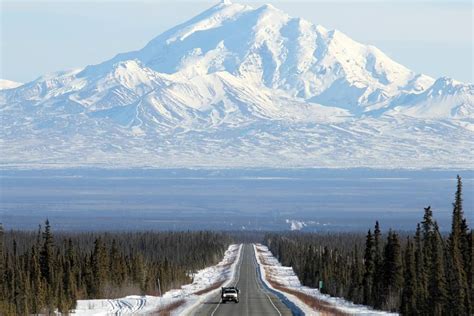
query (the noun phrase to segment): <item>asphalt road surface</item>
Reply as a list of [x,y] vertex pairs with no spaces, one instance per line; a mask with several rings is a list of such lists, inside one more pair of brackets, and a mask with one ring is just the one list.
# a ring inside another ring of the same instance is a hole
[[194,315],[221,316],[263,316],[267,315],[286,316],[292,315],[291,311],[272,293],[265,289],[257,273],[257,266],[253,246],[247,244],[242,247],[241,260],[238,264],[235,278],[232,284],[238,287],[240,291],[239,303],[229,302],[222,304],[220,298],[220,293],[213,297],[205,301],[202,305],[198,307]]

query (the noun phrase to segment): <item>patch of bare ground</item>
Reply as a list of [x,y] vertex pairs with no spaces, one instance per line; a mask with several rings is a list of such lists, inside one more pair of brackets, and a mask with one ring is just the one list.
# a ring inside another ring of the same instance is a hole
[[204,294],[221,287],[225,282],[225,280],[221,280],[223,281],[219,281],[204,289],[194,292],[195,295],[200,295]]
[[238,248],[233,250],[232,250],[231,254],[232,254],[230,258],[230,261],[225,264],[221,265],[224,267],[229,266],[237,259],[237,255],[239,254],[239,250]]
[[221,265],[222,268],[228,268],[229,267],[234,263],[235,259],[233,261],[225,264]]
[[[221,280],[214,283],[208,287],[204,289],[194,292],[195,295],[202,295],[221,287],[227,280],[227,278],[222,280]],[[230,261],[227,263],[220,266],[223,270],[228,268],[237,260],[238,248],[234,250],[232,250],[233,255]]]
[[154,315],[165,316],[170,316],[173,310],[177,309],[179,307],[185,303],[185,301],[186,300],[182,299],[180,300],[179,300],[170,304],[166,305],[150,315]]
[[275,280],[272,276],[274,276],[274,268],[268,264],[265,257],[262,254],[260,250],[256,247],[260,262],[263,266],[265,271],[266,278],[267,280],[273,288],[285,293],[287,293],[295,296],[307,305],[313,309],[317,311],[322,315],[326,315],[343,316],[350,315],[339,310],[331,304],[327,302],[321,300],[317,298],[302,292],[292,289],[286,287],[282,284]]

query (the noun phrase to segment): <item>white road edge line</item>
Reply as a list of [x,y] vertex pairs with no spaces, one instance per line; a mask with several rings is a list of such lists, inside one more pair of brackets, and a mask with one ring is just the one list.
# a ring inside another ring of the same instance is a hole
[[[266,296],[270,302],[271,304],[278,313],[281,316],[282,314],[273,302],[265,289],[258,284],[257,279],[259,279],[261,278],[258,278],[258,274],[256,270],[256,279],[257,287],[259,287]],[[251,244],[253,245],[254,255],[254,260],[256,264],[256,268],[259,269],[260,269],[259,264],[256,258],[257,254],[256,248],[255,244]],[[263,282],[263,280],[260,281]],[[263,278],[263,275],[262,276]]]
[[244,247],[242,243],[242,250],[240,254],[239,255],[239,259],[238,257],[239,262],[238,263],[237,278],[236,283],[235,281],[234,286],[238,286],[237,285],[240,280],[241,271],[240,273],[240,271],[242,263],[243,254],[244,252]]
[[[238,277],[236,283],[235,281],[235,286],[236,286],[240,279],[240,270],[242,262],[243,254],[245,250],[243,249],[245,249],[243,244],[241,244],[242,250],[241,250],[239,258],[236,260],[239,260],[238,266],[236,268],[237,275]],[[221,302],[220,300],[218,304],[211,314],[211,316],[214,316],[214,314],[217,310],[221,304],[222,300]]]

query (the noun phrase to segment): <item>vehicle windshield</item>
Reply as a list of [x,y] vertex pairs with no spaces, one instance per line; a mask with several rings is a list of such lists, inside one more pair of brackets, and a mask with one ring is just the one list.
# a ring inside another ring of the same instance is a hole
[[236,290],[230,289],[226,290],[224,290],[224,293],[236,293]]

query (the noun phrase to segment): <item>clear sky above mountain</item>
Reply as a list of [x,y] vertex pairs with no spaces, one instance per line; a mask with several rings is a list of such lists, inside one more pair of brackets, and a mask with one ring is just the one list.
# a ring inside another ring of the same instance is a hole
[[[218,1],[120,1],[104,0],[95,2],[78,0],[70,1],[45,1],[1,0],[1,59],[0,78],[24,82],[32,80],[45,73],[97,63],[113,56],[117,53],[141,48],[156,35],[194,16]],[[336,28],[358,41],[376,46],[397,61],[416,71],[436,77],[447,75],[462,81],[473,82],[473,36],[472,32],[473,8],[470,1],[363,1],[348,0],[342,1],[239,1],[256,7],[269,2],[293,16],[298,16],[331,29]]]

